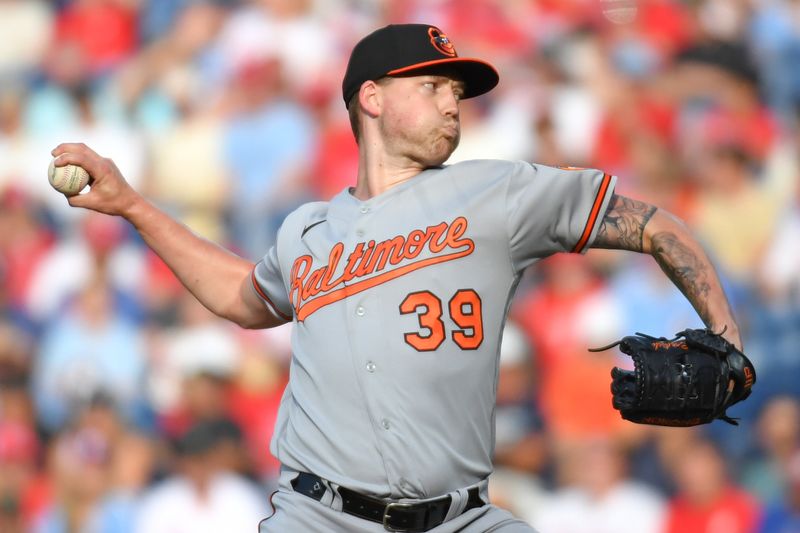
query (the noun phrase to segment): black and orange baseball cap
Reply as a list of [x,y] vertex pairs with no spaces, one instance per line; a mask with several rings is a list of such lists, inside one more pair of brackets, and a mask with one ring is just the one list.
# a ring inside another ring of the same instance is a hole
[[465,92],[463,98],[475,97],[488,92],[497,85],[499,78],[497,71],[492,65],[480,59],[459,57],[453,44],[444,32],[434,26],[422,24],[392,24],[379,29],[369,34],[356,44],[351,54],[342,85],[343,96],[346,106],[365,81],[379,79],[383,77],[424,71],[431,68],[446,65],[454,69],[462,78],[465,84]]

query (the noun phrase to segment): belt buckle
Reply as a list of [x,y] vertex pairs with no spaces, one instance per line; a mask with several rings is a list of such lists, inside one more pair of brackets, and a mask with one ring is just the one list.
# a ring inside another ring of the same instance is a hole
[[408,509],[413,508],[415,504],[411,503],[391,502],[386,505],[383,516],[382,523],[384,527],[387,531],[394,532],[410,532],[415,530],[406,528],[404,529],[397,529],[392,526],[387,522],[391,519],[390,511],[394,508],[399,509]]

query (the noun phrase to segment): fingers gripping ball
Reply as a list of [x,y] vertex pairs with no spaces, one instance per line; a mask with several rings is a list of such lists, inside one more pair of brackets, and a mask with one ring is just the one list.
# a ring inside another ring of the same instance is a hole
[[50,163],[48,170],[48,179],[51,186],[58,191],[68,196],[73,196],[79,194],[86,186],[89,182],[90,177],[87,171],[80,166],[71,164],[59,167],[55,165],[55,158]]
[[621,351],[633,358],[634,370],[612,369],[612,383],[613,405],[625,419],[638,423],[671,426],[691,426],[708,423],[718,418],[736,424],[726,413],[727,408],[747,398],[756,379],[754,367],[747,357],[721,336],[706,329],[687,329],[677,334],[675,339],[658,338],[638,333],[634,336],[627,336],[612,345],[592,351],[598,351],[619,345]]

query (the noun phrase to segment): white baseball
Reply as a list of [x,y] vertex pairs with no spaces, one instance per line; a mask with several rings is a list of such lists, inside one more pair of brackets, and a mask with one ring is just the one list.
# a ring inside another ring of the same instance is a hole
[[71,164],[59,167],[55,167],[55,158],[50,163],[48,170],[48,179],[51,186],[58,191],[68,196],[77,195],[85,188],[89,181],[89,175],[87,171],[80,166]]

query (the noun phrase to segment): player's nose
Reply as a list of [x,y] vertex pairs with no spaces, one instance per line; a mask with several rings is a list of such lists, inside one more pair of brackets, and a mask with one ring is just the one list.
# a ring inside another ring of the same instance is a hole
[[457,118],[459,113],[459,100],[455,91],[451,88],[443,90],[440,102],[440,108],[443,115]]

